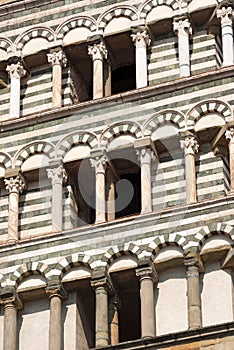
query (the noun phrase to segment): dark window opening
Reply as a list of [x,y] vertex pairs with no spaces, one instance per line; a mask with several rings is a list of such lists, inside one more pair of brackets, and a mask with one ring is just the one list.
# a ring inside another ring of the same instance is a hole
[[113,94],[124,92],[130,90],[132,90],[136,88],[136,80],[135,65],[130,65],[126,66],[123,66],[112,71],[112,79],[111,90]]
[[141,336],[141,327],[140,304],[140,299],[139,284],[138,280],[135,275],[135,269],[111,273],[111,277],[114,284],[118,292],[120,300],[119,319],[119,342],[130,341],[130,340],[139,339]]
[[120,176],[120,183],[123,180],[126,180],[126,182],[124,181],[124,186],[122,186],[118,187],[118,183],[117,182],[116,191],[116,197],[117,199],[119,195],[120,196],[120,200],[116,202],[116,218],[118,218],[134,214],[140,213],[141,209],[141,185],[140,172],[139,172],[135,174],[124,174]]

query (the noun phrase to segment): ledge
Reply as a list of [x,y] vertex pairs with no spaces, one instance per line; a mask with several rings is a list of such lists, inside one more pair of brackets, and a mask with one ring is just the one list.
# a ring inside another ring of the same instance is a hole
[[6,252],[13,252],[22,248],[35,247],[43,243],[49,244],[60,241],[61,244],[70,240],[79,242],[80,241],[86,241],[91,238],[95,238],[95,236],[100,236],[100,232],[106,232],[106,230],[113,230],[118,227],[119,233],[134,224],[139,231],[139,224],[148,225],[146,224],[156,225],[155,221],[159,219],[169,220],[179,217],[183,212],[185,214],[193,212],[194,216],[196,212],[202,211],[207,213],[211,208],[223,206],[229,206],[230,204],[234,204],[234,195],[231,195],[211,200],[205,200],[201,202],[188,205],[186,204],[175,207],[168,207],[164,209],[146,214],[139,214],[121,218],[111,221],[98,224],[93,224],[62,231],[58,232],[51,232],[41,235],[29,237],[13,242],[0,242],[0,256]]
[[148,98],[165,93],[169,93],[178,90],[199,84],[203,84],[209,82],[219,79],[232,77],[234,73],[234,65],[231,66],[223,68],[221,68],[215,71],[211,71],[184,78],[181,78],[153,86],[148,86],[144,88],[133,90],[110,96],[88,101],[82,102],[78,104],[59,108],[54,108],[38,113],[23,116],[17,119],[9,119],[0,123],[0,132],[14,130],[17,128],[25,127],[50,121],[66,117],[84,110],[87,113],[98,107],[98,108],[113,105],[117,103],[121,103],[132,102]]
[[[101,349],[105,349],[107,350],[114,349],[112,350],[123,349],[133,350],[140,349],[149,349],[153,350],[168,349],[168,350],[177,349],[176,345],[177,346],[187,344],[185,347],[179,347],[179,349],[204,349],[208,349],[209,344],[213,350],[213,344],[219,344],[224,342],[228,344],[233,344],[234,349],[234,322],[230,322],[224,324],[205,327],[196,330],[186,331],[163,335],[148,339],[142,339],[120,343],[116,345],[109,346]],[[187,345],[193,343],[193,346],[194,347]],[[232,349],[229,346],[228,349]],[[196,347],[194,343],[196,343]]]

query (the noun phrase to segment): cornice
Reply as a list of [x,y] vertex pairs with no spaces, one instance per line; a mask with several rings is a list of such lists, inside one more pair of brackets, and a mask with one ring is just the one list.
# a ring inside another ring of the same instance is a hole
[[0,4],[0,17],[13,12],[17,12],[40,6],[49,4],[57,2],[59,0],[23,0],[7,1],[7,0]]

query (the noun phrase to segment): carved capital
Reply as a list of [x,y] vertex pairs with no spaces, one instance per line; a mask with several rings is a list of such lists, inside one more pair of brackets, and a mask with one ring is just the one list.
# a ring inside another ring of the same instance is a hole
[[99,279],[93,280],[91,280],[91,287],[95,289],[96,292],[101,289],[104,289],[108,294],[113,295],[115,294],[114,288],[112,284],[110,279],[106,277],[104,277]]
[[192,34],[192,30],[191,25],[188,19],[186,18],[187,19],[182,19],[173,23],[173,29],[175,33],[179,36],[187,36]]
[[15,193],[19,194],[22,193],[25,187],[25,184],[23,180],[20,176],[15,176],[17,177],[11,177],[7,179],[4,179],[4,181],[6,188],[9,192],[9,194],[11,193]]
[[184,151],[185,155],[190,154],[195,155],[196,152],[197,154],[199,147],[198,142],[196,140],[193,136],[188,136],[190,137],[186,137],[184,140],[180,140],[180,144],[182,149],[184,149]]
[[52,64],[52,66],[56,65],[60,65],[62,67],[66,67],[67,63],[67,59],[63,51],[57,51],[59,52],[55,52],[47,54],[48,62]]
[[49,298],[50,299],[53,297],[58,297],[63,300],[67,298],[67,293],[63,286],[59,284],[57,285],[52,285],[47,287],[46,290],[47,295]]
[[184,260],[184,264],[187,269],[187,277],[198,277],[199,275],[199,271],[203,271],[203,265],[202,261],[200,257],[197,253],[191,252],[186,255]]
[[217,18],[221,20],[221,23],[222,25],[227,24],[232,24],[232,22],[234,15],[233,9],[230,7],[222,7],[221,9],[217,9]]
[[234,128],[231,128],[225,132],[225,136],[228,141],[229,139],[229,143],[234,143]]
[[108,160],[107,156],[105,155],[104,155],[100,157],[91,158],[90,161],[91,167],[95,168],[96,174],[101,173],[103,173],[104,174],[105,172]]
[[105,45],[102,41],[101,43],[92,45],[93,46],[88,46],[88,54],[92,57],[93,61],[96,60],[102,60],[107,59],[107,50]]
[[52,180],[52,185],[57,184],[62,184],[63,181],[66,181],[67,177],[65,170],[61,164],[60,166],[48,169],[47,170],[47,174],[48,178]]
[[138,159],[141,164],[150,164],[151,160],[155,160],[155,156],[153,151],[149,148],[146,147],[136,150],[136,152]]
[[14,78],[15,79],[21,79],[26,73],[22,64],[19,60],[17,63],[12,63],[8,65],[7,66],[6,70],[8,73],[10,77],[10,79]]
[[151,41],[150,37],[149,36],[146,31],[142,31],[144,32],[138,32],[135,34],[131,34],[131,37],[136,47],[146,47],[150,45]]
[[136,269],[136,276],[139,278],[140,282],[145,279],[151,279],[155,284],[158,280],[158,275],[154,268],[152,267],[142,267],[144,268],[140,268]]
[[18,294],[14,288],[8,287],[7,288],[3,288],[0,295],[0,304],[2,304],[4,308],[7,307],[14,307],[18,310],[22,309],[23,307],[23,305],[20,299]]

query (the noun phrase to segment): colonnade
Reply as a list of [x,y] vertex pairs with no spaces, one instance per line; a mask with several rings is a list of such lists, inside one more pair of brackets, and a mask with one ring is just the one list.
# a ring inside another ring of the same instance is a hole
[[[131,36],[135,49],[136,77],[136,89],[146,87],[148,83],[147,50],[151,42],[151,35],[145,26],[134,27],[134,32]],[[102,37],[99,42],[88,46],[88,52],[93,62],[93,99],[100,98],[110,94],[109,88],[106,92],[104,77],[104,64],[108,57],[108,50]],[[173,22],[173,29],[178,38],[178,50],[180,73],[180,77],[185,77],[190,76],[190,64],[189,39],[192,34],[192,28],[188,17],[184,16],[185,17],[175,18]],[[8,59],[6,68],[10,78],[10,118],[18,118],[20,115],[20,80],[26,74],[21,57],[13,56]],[[223,66],[234,65],[233,32],[233,23],[234,12],[231,7],[223,7],[217,10],[217,17],[220,21],[221,25],[223,60]],[[61,47],[55,47],[47,54],[48,58],[48,62],[52,65],[52,108],[58,108],[62,106],[62,69],[67,63],[67,59]]]
[[[108,158],[108,154],[102,150],[92,150],[90,156],[90,163],[94,171],[95,180],[96,184],[95,189],[95,196],[96,200],[95,207],[95,223],[98,224],[115,219],[115,186],[119,178],[110,159]],[[152,189],[151,170],[153,163],[155,166],[159,162],[157,152],[149,137],[140,139],[136,139],[134,143],[134,147],[141,175],[141,214],[152,213]],[[18,240],[18,213],[20,194],[27,189],[27,183],[25,178],[19,169],[10,169],[5,172],[5,177],[4,182],[9,194],[8,199],[8,242],[14,242]],[[52,192],[52,232],[57,232],[62,230],[63,207],[62,203],[63,183],[67,178],[67,176],[61,160],[55,159],[50,162],[47,171],[48,178],[51,180]],[[196,154],[199,149],[199,145],[194,135],[190,133],[189,135],[182,136],[181,142],[181,147],[184,151],[186,190],[186,204],[196,203],[197,199],[196,170],[195,166]],[[226,133],[226,138],[229,143],[230,183],[230,193],[234,192],[234,129],[230,128]]]
[[[119,313],[121,306],[121,298],[113,287],[110,276],[103,276],[103,277],[91,280],[90,283],[95,295],[95,347],[99,348],[119,343]],[[135,268],[135,273],[139,281],[140,293],[141,338],[150,338],[156,336],[155,297],[155,290],[157,286],[158,278],[154,265]],[[202,327],[201,318],[201,305],[199,281],[199,258],[194,254],[190,257],[186,257],[184,263],[187,270],[187,291],[188,313],[188,329],[196,329]],[[13,287],[6,287],[1,290],[0,301],[4,310],[4,350],[16,350],[17,336],[17,312],[24,307],[19,296]],[[50,302],[49,342],[49,350],[61,350],[62,340],[62,308],[63,300],[67,299],[68,295],[62,284],[57,283],[46,286],[46,292]]]

